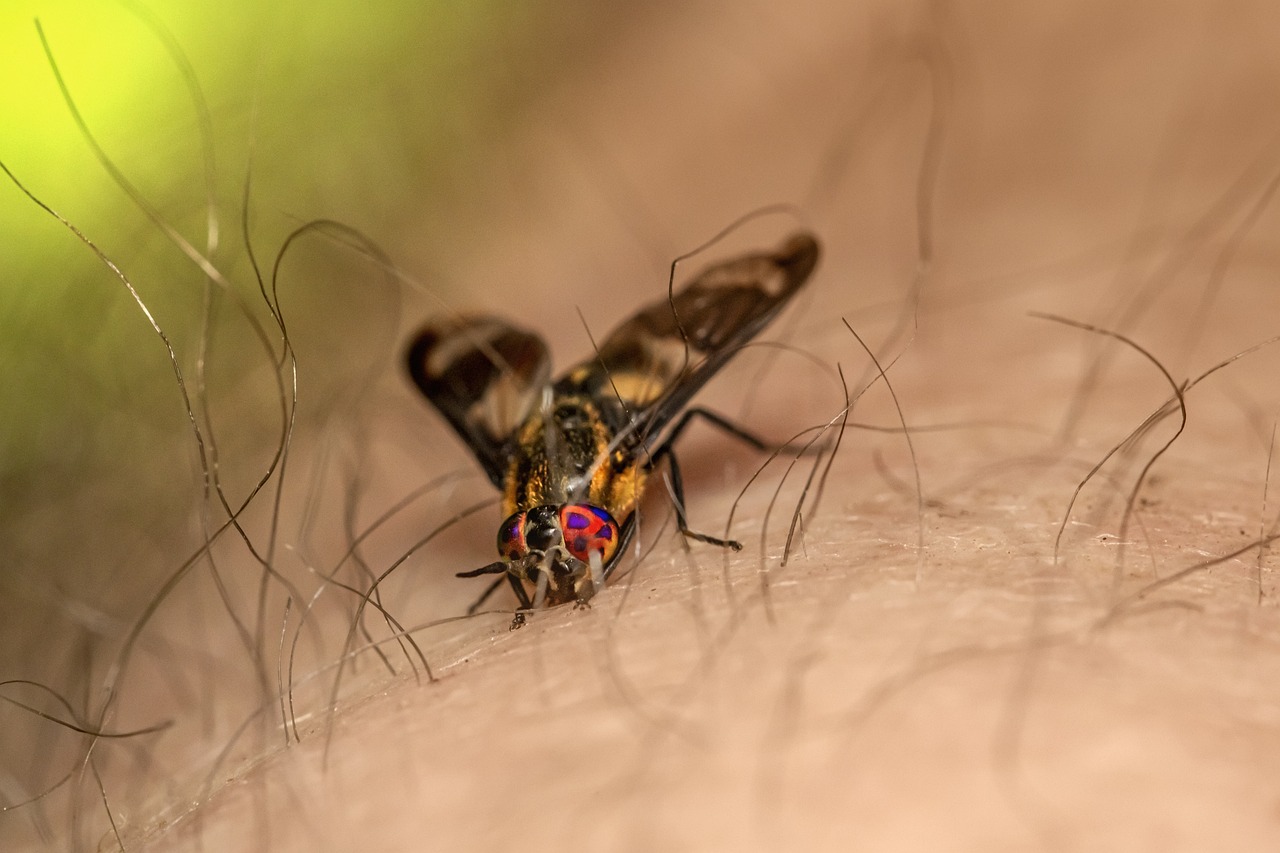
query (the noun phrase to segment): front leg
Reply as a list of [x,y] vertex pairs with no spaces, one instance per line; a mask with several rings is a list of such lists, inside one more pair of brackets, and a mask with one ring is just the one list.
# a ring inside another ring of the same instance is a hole
[[509,630],[513,631],[523,626],[526,621],[526,612],[532,610],[533,606],[522,581],[515,574],[509,573],[506,576],[520,604],[520,608],[514,615]]

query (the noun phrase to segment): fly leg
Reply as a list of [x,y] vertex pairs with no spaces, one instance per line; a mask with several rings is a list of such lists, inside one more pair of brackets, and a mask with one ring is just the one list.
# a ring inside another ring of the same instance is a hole
[[660,448],[654,453],[655,457],[675,442],[695,417],[699,417],[726,433],[761,451],[773,449],[774,445],[769,443],[717,413],[701,407],[687,409],[678,419]]
[[500,577],[493,581],[477,599],[467,608],[466,615],[471,616],[475,615],[487,600],[497,591],[505,579]]
[[509,630],[513,631],[523,626],[526,620],[526,611],[533,610],[533,605],[521,580],[513,574],[508,573],[507,577],[521,607],[515,612]]
[[686,410],[676,422],[659,448],[654,453],[655,457],[675,442],[694,418],[701,418],[721,431],[760,451],[771,452],[790,451],[806,455],[817,453],[820,449],[809,445],[779,444],[767,441],[717,413],[705,408],[697,407]]
[[509,582],[520,604],[520,610],[516,613],[511,626],[512,631],[525,623],[524,611],[532,610],[533,605],[521,580],[511,569],[513,564],[503,561],[498,561],[477,569],[456,573],[457,578],[471,578],[486,574],[499,574],[503,576],[494,580],[474,603],[467,609],[467,616],[474,615],[501,585],[504,579]]
[[[671,486],[678,526],[682,534],[688,538],[738,551],[742,549],[742,544],[734,540],[723,539],[689,529],[685,512],[683,482],[673,445],[694,418],[701,418],[711,425],[760,451],[789,450],[790,445],[777,445],[769,443],[713,411],[702,408],[690,408],[683,413],[660,446],[652,453],[647,468],[652,470],[665,459],[670,473]],[[805,448],[792,448],[803,453]]]
[[678,462],[670,443],[668,440],[653,454],[648,465],[651,470],[665,459],[670,473],[671,488],[678,529],[685,537],[736,551],[742,550],[742,544],[734,540],[722,539],[692,530],[688,525],[686,516],[683,483]]
[[611,561],[604,566],[604,577],[607,581],[611,576],[615,567],[621,562],[621,558],[627,550],[636,528],[636,514],[632,513],[621,524],[618,543]]

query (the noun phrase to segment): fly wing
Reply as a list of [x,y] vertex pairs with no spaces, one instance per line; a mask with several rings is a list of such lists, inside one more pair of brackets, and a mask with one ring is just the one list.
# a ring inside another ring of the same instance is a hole
[[502,486],[511,436],[533,408],[550,379],[550,357],[542,338],[492,317],[460,317],[428,324],[414,339],[407,353],[408,370],[417,386],[467,444],[495,485]]
[[820,258],[819,242],[811,234],[797,233],[774,252],[742,256],[706,268],[671,297],[648,306],[617,328],[601,343],[596,357],[569,371],[563,381],[599,397],[619,400],[627,410],[634,442],[642,441],[666,424],[728,359],[770,323],[807,280]]

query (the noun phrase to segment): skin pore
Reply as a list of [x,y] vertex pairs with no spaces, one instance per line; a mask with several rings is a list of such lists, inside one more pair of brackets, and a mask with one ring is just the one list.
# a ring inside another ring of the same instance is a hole
[[[54,684],[91,728],[123,733],[172,720],[166,731],[95,743],[88,771],[85,738],[8,707],[4,721],[28,740],[4,746],[6,803],[72,773],[73,781],[37,805],[0,813],[0,846],[115,848],[93,773],[99,773],[127,850],[778,849],[956,850],[1267,849],[1280,837],[1280,652],[1271,556],[1256,544],[1276,533],[1278,497],[1267,486],[1276,409],[1274,344],[1199,376],[1276,335],[1276,152],[1274,14],[1266,3],[1168,5],[1140,0],[1046,13],[1016,4],[816,4],[804,11],[691,5],[601,25],[597,49],[535,93],[490,158],[458,223],[433,211],[372,233],[404,279],[398,281],[332,229],[287,254],[279,302],[298,363],[299,405],[283,474],[272,453],[290,377],[226,300],[210,339],[207,412],[192,404],[234,508],[267,470],[284,485],[278,516],[270,484],[226,532],[157,339],[126,301],[132,346],[156,349],[154,398],[126,387],[121,416],[156,410],[154,475],[139,461],[86,486],[66,516],[105,494],[147,489],[176,530],[104,514],[85,524],[112,537],[107,563],[132,592],[101,600],[86,579],[5,581],[84,631],[75,642],[30,618],[10,620],[8,674]],[[474,619],[453,621],[484,586],[451,575],[490,562],[499,512],[471,457],[408,384],[399,349],[422,317],[449,308],[500,313],[546,336],[560,370],[591,353],[591,341],[664,292],[669,262],[748,212],[782,199],[800,209],[755,219],[675,276],[809,227],[823,240],[823,264],[790,311],[726,369],[697,400],[778,442],[841,417],[839,366],[856,401],[815,513],[808,506],[784,566],[787,532],[814,458],[802,458],[774,498],[789,458],[779,458],[742,492],[766,457],[709,428],[693,427],[679,448],[691,525],[747,544],[740,554],[679,540],[655,475],[633,558],[591,608],[542,611],[511,633],[509,599]],[[360,599],[318,579],[328,573],[362,589],[391,567],[379,601],[420,646],[430,678],[371,604],[364,618],[395,674],[348,627]],[[171,305],[135,261],[195,387],[200,299]],[[298,225],[255,190],[263,248]],[[156,604],[119,676],[112,668],[148,601]],[[178,572],[208,538],[216,561]],[[5,693],[54,714],[60,704],[32,693]],[[259,299],[251,310],[274,342],[280,335]],[[423,487],[425,494],[380,524],[380,516]],[[464,519],[396,562],[458,513]],[[118,694],[100,720],[108,681]],[[228,265],[252,284],[243,258]]]

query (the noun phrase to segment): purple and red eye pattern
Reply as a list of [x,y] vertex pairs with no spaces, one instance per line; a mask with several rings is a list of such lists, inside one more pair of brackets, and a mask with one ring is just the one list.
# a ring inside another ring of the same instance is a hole
[[528,552],[524,534],[524,528],[526,513],[519,512],[514,514],[504,521],[499,529],[497,537],[497,545],[499,554],[505,559],[513,561],[521,558]]
[[599,552],[603,565],[608,565],[618,545],[619,533],[618,524],[608,512],[601,508],[586,504],[571,504],[560,507],[560,523],[564,538],[564,546],[574,557],[583,562],[589,562],[590,553]]

